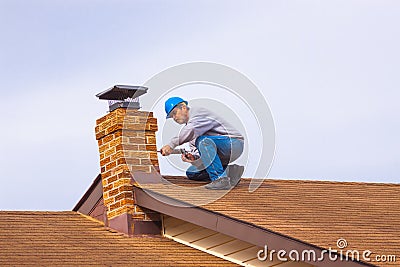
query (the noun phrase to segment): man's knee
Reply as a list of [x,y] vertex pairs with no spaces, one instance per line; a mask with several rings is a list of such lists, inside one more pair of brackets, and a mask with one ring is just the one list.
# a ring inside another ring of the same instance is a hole
[[190,179],[194,179],[198,176],[200,172],[195,166],[191,165],[186,171],[186,176]]
[[202,135],[202,136],[197,137],[195,143],[195,145],[199,150],[200,146],[207,146],[211,145],[215,146],[215,144],[213,140],[206,135]]
[[195,172],[187,170],[186,173],[187,178],[193,180],[197,179],[195,178],[200,174],[197,172]]
[[191,166],[187,169],[186,174],[187,178],[191,180],[200,181],[210,180],[208,173],[207,174],[206,170],[199,170],[195,167],[193,166]]

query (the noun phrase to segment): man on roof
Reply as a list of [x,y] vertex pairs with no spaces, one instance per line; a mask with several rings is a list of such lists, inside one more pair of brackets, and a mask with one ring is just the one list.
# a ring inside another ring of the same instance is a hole
[[184,124],[177,136],[173,137],[169,143],[161,148],[161,152],[163,156],[167,156],[171,154],[174,148],[188,142],[193,153],[181,155],[183,161],[193,164],[186,171],[187,177],[192,180],[205,181],[212,181],[204,187],[208,189],[221,190],[230,189],[238,184],[243,170],[243,166],[233,165],[227,165],[235,160],[242,154],[244,146],[244,139],[241,133],[238,131],[222,118],[211,111],[203,107],[189,107],[188,102],[179,97],[171,97],[165,103],[165,111],[167,115],[167,119],[171,118],[179,124]]

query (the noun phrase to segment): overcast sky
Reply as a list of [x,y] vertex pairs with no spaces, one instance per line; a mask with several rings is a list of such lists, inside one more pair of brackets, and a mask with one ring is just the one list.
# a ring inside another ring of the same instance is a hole
[[[95,120],[107,113],[107,104],[98,100],[94,95],[115,84],[141,85],[158,72],[178,64],[195,61],[208,61],[227,65],[243,73],[255,83],[264,95],[273,113],[276,129],[276,153],[268,178],[379,182],[400,183],[400,104],[400,1],[338,1],[86,1],[42,1],[0,0],[0,69],[2,109],[0,139],[0,209],[23,210],[71,210],[99,173],[99,157],[94,132]],[[193,94],[180,90],[182,97],[191,99]],[[161,104],[155,114],[163,116]],[[164,164],[163,173],[172,172]],[[244,176],[253,173],[249,167]],[[258,142],[249,136],[248,142]]]

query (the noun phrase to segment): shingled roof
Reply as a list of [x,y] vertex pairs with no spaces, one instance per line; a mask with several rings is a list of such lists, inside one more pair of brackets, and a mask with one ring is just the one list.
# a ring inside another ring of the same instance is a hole
[[[396,255],[398,261],[400,257],[400,184],[369,183],[359,182],[343,182],[266,179],[256,191],[249,192],[249,184],[252,179],[243,179],[238,186],[216,201],[200,206],[201,210],[220,215],[219,223],[225,217],[250,226],[315,247],[337,249],[337,239],[346,239],[347,245],[346,250],[372,251],[371,259],[376,255]],[[138,185],[135,189],[138,193],[137,197],[145,198],[145,194],[140,195],[139,191],[155,192],[160,195],[186,203],[198,203],[215,192],[207,192],[207,194],[195,193],[190,188],[202,183],[190,181],[184,177],[164,176],[168,180],[181,187],[163,184]],[[395,266],[399,262],[369,262],[378,266]],[[177,207],[175,216],[186,216]],[[168,210],[170,216],[174,216],[174,208]],[[155,203],[147,208],[158,208]],[[254,237],[255,242],[266,242]],[[197,219],[197,223],[207,223],[203,220]],[[243,236],[247,241],[251,241],[247,236]]]
[[102,223],[74,211],[52,212],[10,211],[0,211],[0,266],[237,266],[232,263],[159,236],[141,236],[129,237],[106,228]]
[[299,240],[323,247],[336,247],[337,238],[345,238],[348,242],[348,248],[362,250],[368,249],[381,253],[395,253],[400,256],[400,184],[359,183],[319,181],[289,180],[272,180],[268,179],[253,193],[248,192],[249,180],[246,180],[234,190],[215,202],[208,204],[204,208],[283,234]]

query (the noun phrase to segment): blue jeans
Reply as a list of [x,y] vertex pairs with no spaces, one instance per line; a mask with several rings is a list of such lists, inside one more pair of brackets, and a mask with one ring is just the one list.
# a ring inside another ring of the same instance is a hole
[[229,163],[237,159],[242,154],[244,146],[244,141],[237,138],[232,138],[225,136],[208,136],[204,135],[197,138],[195,144],[200,154],[200,158],[203,164],[204,165],[200,168],[193,165],[187,169],[186,174],[189,179],[196,180],[209,180],[213,181],[221,177],[227,176],[225,169]]

